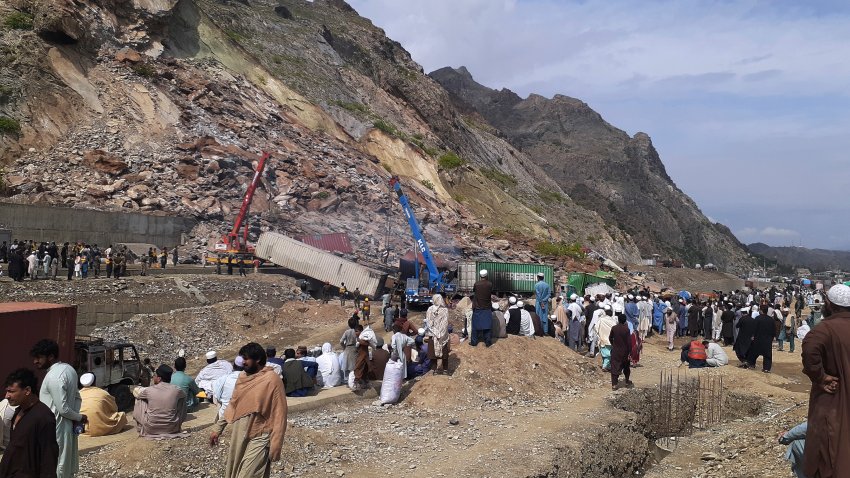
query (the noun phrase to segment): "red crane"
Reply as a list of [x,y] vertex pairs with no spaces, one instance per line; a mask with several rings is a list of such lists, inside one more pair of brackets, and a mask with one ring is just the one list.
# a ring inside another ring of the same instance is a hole
[[254,252],[249,249],[248,238],[249,229],[246,220],[254,194],[259,182],[267,161],[270,157],[270,153],[264,152],[258,162],[254,175],[242,201],[242,205],[233,225],[233,229],[227,234],[222,236],[222,244],[216,244],[216,251],[221,255],[237,254],[238,255],[251,254]]

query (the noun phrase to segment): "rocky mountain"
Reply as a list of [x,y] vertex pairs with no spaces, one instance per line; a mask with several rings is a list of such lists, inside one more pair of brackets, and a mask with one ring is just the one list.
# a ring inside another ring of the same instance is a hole
[[484,121],[497,130],[515,147],[526,154],[564,189],[577,204],[594,211],[631,237],[644,255],[655,254],[683,259],[691,263],[712,262],[726,268],[747,261],[745,248],[724,225],[711,223],[692,200],[676,186],[669,176],[649,136],[643,132],[631,136],[608,123],[585,103],[577,99],[557,94],[550,99],[534,94],[524,99],[508,89],[494,90],[477,83],[466,67],[455,69],[446,67],[429,74],[450,93],[456,106],[474,121]]
[[[618,223],[607,209],[596,207],[577,188],[568,189],[523,143],[514,141],[495,123],[474,114],[412,60],[408,52],[341,0],[135,0],[126,3],[109,0],[7,0],[0,2],[0,156],[3,200],[198,217],[200,223],[192,235],[192,247],[203,247],[209,237],[219,235],[236,213],[260,151],[273,153],[252,208],[251,229],[301,233],[349,232],[362,259],[373,259],[387,253],[390,261],[410,248],[411,239],[399,207],[386,185],[390,175],[400,175],[433,249],[445,255],[524,261],[537,259],[544,245],[591,247],[617,260],[636,261],[645,250],[641,229],[628,222]],[[647,137],[646,145],[635,139],[635,155],[653,156]],[[703,229],[694,227],[687,238],[674,237],[674,241],[702,240]],[[735,256],[714,263],[732,264]],[[659,201],[670,200],[659,190]]]
[[830,270],[850,270],[850,251],[844,251],[821,249],[812,249],[801,247],[776,247],[761,243],[754,243],[746,246],[750,251],[788,266],[800,268],[807,268],[814,272]]

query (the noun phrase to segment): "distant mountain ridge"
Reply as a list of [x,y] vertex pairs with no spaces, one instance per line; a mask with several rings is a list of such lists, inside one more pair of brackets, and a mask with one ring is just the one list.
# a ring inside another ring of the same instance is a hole
[[465,67],[455,68],[445,67],[429,74],[450,93],[458,109],[486,122],[507,138],[510,144],[527,155],[554,179],[576,204],[596,212],[608,223],[629,234],[644,255],[654,254],[683,259],[690,264],[711,262],[725,268],[748,261],[745,248],[725,226],[712,223],[700,210],[693,200],[678,188],[669,176],[649,136],[640,132],[632,136],[606,122],[599,113],[580,100],[557,94],[551,100],[533,93],[524,99],[508,89],[494,90],[477,83]]
[[754,243],[747,246],[750,251],[789,266],[805,267],[814,272],[839,269],[850,270],[850,251],[844,251],[821,249],[813,249],[801,247],[776,247],[761,243]]

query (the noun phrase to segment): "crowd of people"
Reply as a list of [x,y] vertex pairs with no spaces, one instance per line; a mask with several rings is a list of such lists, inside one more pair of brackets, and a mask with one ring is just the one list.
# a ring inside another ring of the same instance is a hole
[[[154,369],[151,386],[133,388],[135,403],[133,418],[139,436],[154,439],[185,436],[182,425],[199,398],[208,398],[220,406],[209,443],[217,446],[220,433],[228,426],[233,427],[226,463],[226,478],[268,476],[271,462],[279,460],[286,426],[287,405],[284,390],[287,380],[273,364],[265,349],[256,343],[249,343],[241,348],[233,364],[219,359],[214,351],[207,353],[207,364],[194,379],[185,374],[186,360],[182,355],[175,359],[173,368],[165,363]],[[35,371],[28,368],[17,369],[5,380],[5,399],[0,402],[0,446],[4,451],[0,464],[0,477],[74,477],[79,470],[78,436],[84,433],[95,437],[122,432],[127,426],[127,416],[118,410],[114,397],[96,385],[96,376],[88,372],[79,377],[72,366],[59,360],[59,346],[54,340],[43,339],[30,349],[34,367],[47,373],[39,385]]]
[[[64,269],[68,280],[76,279],[99,278],[104,275],[108,278],[118,278],[126,276],[128,263],[134,260],[142,265],[140,275],[146,275],[149,268],[158,266],[165,270],[169,256],[168,248],[164,247],[159,251],[151,247],[147,253],[136,258],[126,247],[115,247],[111,245],[102,250],[95,244],[65,242],[61,247],[55,242],[13,241],[9,245],[4,240],[0,246],[0,276],[3,275],[2,265],[6,263],[8,276],[15,281],[46,279],[56,280],[60,270]],[[178,259],[177,247],[173,247],[171,255],[172,263],[176,266]]]
[[[675,351],[674,338],[685,337],[678,359],[691,368],[718,367],[729,364],[725,348],[731,347],[743,368],[752,369],[761,358],[763,372],[770,373],[773,350],[794,352],[796,338],[802,339],[804,372],[813,382],[808,422],[779,436],[779,442],[789,444],[788,455],[798,477],[841,476],[850,471],[847,455],[838,452],[834,444],[850,430],[846,371],[850,369],[850,286],[834,285],[827,294],[791,288],[699,294],[656,292],[641,289],[585,296],[552,294],[542,277],[535,288],[534,304],[515,296],[497,298],[486,270],[482,270],[464,311],[466,321],[460,335],[453,334],[446,299],[435,293],[421,327],[411,321],[407,310],[385,299],[381,316],[385,333],[393,332],[388,344],[372,327],[368,300],[359,301],[335,350],[330,342],[315,350],[304,346],[285,349],[279,358],[275,345],[246,344],[232,361],[221,359],[214,350],[205,354],[206,363],[194,378],[187,374],[186,356],[181,350],[172,363],[148,366],[152,379],[149,386],[133,387],[135,429],[140,437],[156,439],[185,436],[183,425],[189,413],[205,400],[219,407],[209,442],[215,446],[228,425],[233,434],[226,460],[226,477],[262,476],[280,456],[286,425],[286,397],[305,397],[321,389],[347,385],[355,391],[368,387],[371,380],[381,381],[391,364],[400,370],[399,380],[411,380],[431,372],[437,374],[449,372],[450,350],[466,339],[472,347],[512,336],[555,338],[572,351],[591,359],[601,356],[601,369],[610,374],[612,389],[620,388],[620,376],[630,388],[632,368],[639,364],[644,341],[655,333],[667,338],[668,350]],[[31,350],[34,367],[47,373],[40,386],[32,369],[18,369],[6,379],[6,400],[0,402],[0,443],[7,451],[0,462],[0,476],[48,476],[71,477],[78,471],[78,434],[101,436],[120,432],[128,428],[128,417],[118,409],[114,398],[98,386],[91,372],[78,377],[72,366],[59,361],[59,346],[51,340],[41,340]]]

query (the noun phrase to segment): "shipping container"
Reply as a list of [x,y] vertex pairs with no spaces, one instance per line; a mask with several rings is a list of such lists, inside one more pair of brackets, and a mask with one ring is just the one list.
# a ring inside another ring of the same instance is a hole
[[332,252],[338,252],[346,254],[354,253],[348,234],[344,233],[333,233],[331,234],[325,234],[305,235],[296,237],[296,240],[325,251]]
[[499,295],[514,294],[520,294],[529,295],[534,293],[534,286],[538,282],[537,275],[541,271],[544,275],[544,280],[549,284],[553,294],[555,295],[553,267],[549,265],[520,263],[506,263],[478,261],[476,262],[467,261],[458,263],[458,293],[469,294],[472,290],[474,283],[479,279],[479,272],[483,269],[488,270],[488,279],[493,283],[494,293]]
[[341,287],[343,282],[350,293],[358,287],[363,295],[374,298],[382,294],[386,282],[387,274],[358,264],[278,233],[267,232],[260,235],[256,247],[255,254],[258,258],[266,260],[297,273],[320,282],[327,282],[336,288]]
[[[76,306],[33,302],[0,302],[0,328],[3,332],[0,336],[0,379],[3,383],[11,372],[19,368],[34,369],[30,352],[33,345],[40,340],[47,338],[56,341],[59,346],[59,360],[70,364],[74,364],[74,353],[77,310]],[[44,376],[44,372],[39,372],[39,378]]]
[[609,274],[596,272],[596,274],[580,273],[572,273],[569,275],[568,284],[573,287],[578,295],[584,295],[586,288],[593,284],[604,283],[612,287],[616,286],[616,279],[612,278]]

